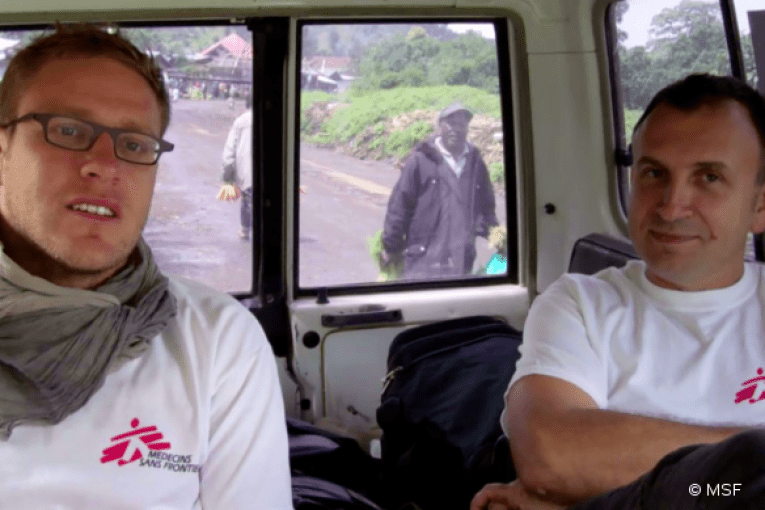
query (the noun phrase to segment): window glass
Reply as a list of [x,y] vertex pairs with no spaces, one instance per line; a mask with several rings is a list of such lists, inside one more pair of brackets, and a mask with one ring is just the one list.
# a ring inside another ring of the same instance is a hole
[[[301,26],[299,188],[297,236],[298,282],[302,288],[341,286],[379,282],[440,280],[484,277],[507,272],[505,179],[514,179],[513,172],[506,172],[495,31],[493,23],[409,23],[305,24]],[[514,253],[516,241],[512,240],[510,252]]]
[[[730,74],[730,60],[719,1],[715,0],[617,0],[612,6],[615,24],[615,39],[616,48],[613,54],[618,60],[615,84],[620,88],[615,107],[619,109],[621,125],[615,126],[620,135],[618,149],[624,154],[631,141],[634,127],[651,98],[662,88],[694,72],[723,75]],[[619,166],[620,203],[625,216],[627,212],[628,197],[630,190],[630,167]]]
[[[161,156],[157,170],[156,186],[149,217],[143,235],[153,252],[159,266],[163,271],[188,277],[227,292],[250,292],[253,286],[251,241],[240,237],[242,201],[215,200],[222,186],[224,146],[234,123],[242,116],[251,116],[246,106],[252,81],[252,37],[244,26],[174,26],[146,28],[124,28],[120,31],[142,50],[152,53],[161,67],[171,98],[171,123],[163,138],[176,145],[174,150]],[[4,72],[9,58],[39,32],[0,31],[0,70]],[[250,145],[233,143],[228,159],[233,160],[239,172],[239,185],[246,188],[251,179]],[[250,136],[245,130],[240,130],[235,141]]]
[[629,141],[632,134],[632,129],[650,100],[661,88],[694,72],[699,72],[723,75],[730,74],[730,63],[719,1],[697,0],[620,0],[614,4],[616,22],[620,81],[624,113],[624,131]]
[[765,94],[765,6],[761,0],[734,0],[734,4],[740,35],[746,78],[749,83]]

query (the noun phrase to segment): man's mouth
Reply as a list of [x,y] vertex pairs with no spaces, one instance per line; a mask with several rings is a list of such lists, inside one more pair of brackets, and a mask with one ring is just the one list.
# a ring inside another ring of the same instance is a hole
[[692,240],[696,238],[696,236],[686,236],[674,234],[669,234],[651,230],[650,233],[654,239],[658,240],[659,242],[671,244],[676,244]]
[[116,219],[117,215],[115,211],[108,207],[83,202],[72,204],[67,206],[68,209],[76,212],[80,212],[91,215],[104,218],[112,218]]

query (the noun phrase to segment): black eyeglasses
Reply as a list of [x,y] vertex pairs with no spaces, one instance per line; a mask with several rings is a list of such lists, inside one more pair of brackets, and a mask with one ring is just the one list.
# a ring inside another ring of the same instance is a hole
[[172,143],[144,134],[128,130],[108,127],[95,123],[61,115],[42,113],[30,113],[2,125],[3,128],[32,119],[38,121],[43,127],[44,137],[47,143],[60,148],[76,151],[85,151],[90,150],[99,136],[104,132],[108,133],[113,140],[115,157],[128,162],[143,165],[152,165],[156,163],[163,152],[170,152],[175,147]]

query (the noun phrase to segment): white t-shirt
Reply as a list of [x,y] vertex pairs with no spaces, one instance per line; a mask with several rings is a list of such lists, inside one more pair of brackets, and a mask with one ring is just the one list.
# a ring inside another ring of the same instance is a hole
[[590,395],[599,408],[696,424],[716,425],[761,426],[765,421],[765,323],[763,316],[765,301],[765,266],[747,262],[743,277],[732,286],[722,289],[697,292],[684,292],[660,288],[646,279],[644,261],[631,261],[624,269],[608,268],[592,276],[568,274],[562,276],[534,301],[525,324],[521,356],[510,385],[529,373],[552,376],[572,383]]
[[148,351],[107,376],[104,384],[83,407],[56,425],[18,425],[7,442],[0,441],[0,510],[183,510],[292,509],[291,488],[284,409],[273,352],[256,318],[230,296],[185,279],[170,278],[170,290],[179,302],[177,316],[161,334],[154,338]]

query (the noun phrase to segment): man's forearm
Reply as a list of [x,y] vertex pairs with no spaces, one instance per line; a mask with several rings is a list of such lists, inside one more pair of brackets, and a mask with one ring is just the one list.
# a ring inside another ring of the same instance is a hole
[[[630,483],[653,468],[667,454],[686,445],[718,442],[744,430],[738,428],[697,426],[660,419],[596,409],[574,409],[547,416],[543,412],[522,424],[520,420],[509,423],[512,450],[521,479],[526,486],[552,501],[567,504],[584,500],[592,496]],[[514,426],[527,428],[515,435]]]

